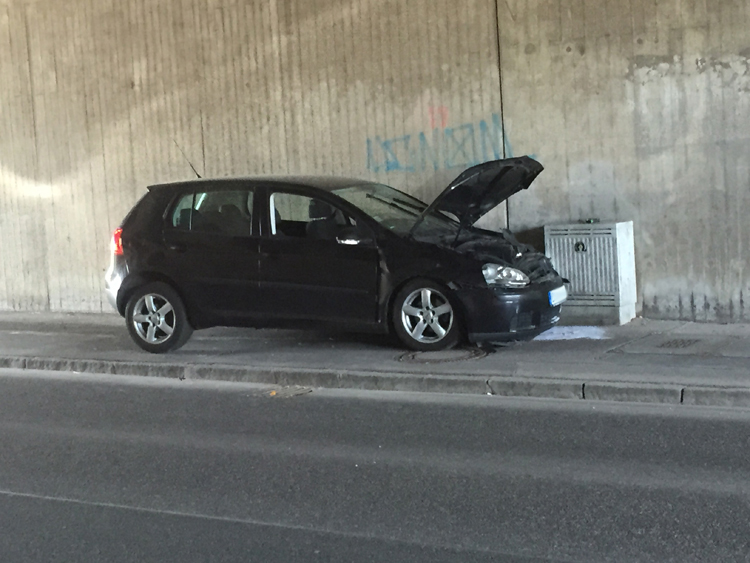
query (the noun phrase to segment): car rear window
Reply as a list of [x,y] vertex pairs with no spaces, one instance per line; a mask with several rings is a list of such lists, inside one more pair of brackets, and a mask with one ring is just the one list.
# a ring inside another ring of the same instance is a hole
[[155,206],[155,199],[150,192],[146,192],[131,209],[126,215],[121,224],[121,227],[125,227],[135,222],[138,218],[140,216],[154,210]]
[[187,193],[180,197],[168,216],[168,224],[170,228],[195,232],[201,232],[221,234],[232,236],[250,236],[252,232],[253,191],[249,189],[238,189],[236,190],[223,190]]

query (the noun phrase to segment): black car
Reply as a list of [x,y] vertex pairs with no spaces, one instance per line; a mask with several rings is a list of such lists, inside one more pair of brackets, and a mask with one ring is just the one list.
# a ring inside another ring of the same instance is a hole
[[488,162],[467,169],[430,205],[388,186],[356,179],[305,177],[207,179],[151,186],[114,233],[112,261],[106,275],[106,293],[111,303],[125,319],[133,340],[148,352],[166,352],[185,344],[193,330],[212,326],[295,327],[332,323],[356,331],[394,332],[408,348],[424,351],[446,349],[465,339],[474,342],[529,338],[553,326],[559,319],[560,306],[567,296],[565,285],[547,257],[518,242],[509,231],[496,232],[473,227],[475,222],[498,204],[529,185],[544,168],[529,156]]

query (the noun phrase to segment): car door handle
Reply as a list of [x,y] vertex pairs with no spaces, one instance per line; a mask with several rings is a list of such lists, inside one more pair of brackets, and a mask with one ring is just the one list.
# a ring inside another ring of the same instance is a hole
[[186,247],[184,244],[180,243],[168,243],[167,247],[171,250],[178,252],[184,252],[186,251]]

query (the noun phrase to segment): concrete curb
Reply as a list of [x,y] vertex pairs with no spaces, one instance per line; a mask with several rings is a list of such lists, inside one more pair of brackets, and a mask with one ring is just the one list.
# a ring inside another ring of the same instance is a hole
[[684,393],[683,404],[691,405],[708,406],[750,407],[750,389],[744,388],[687,388]]
[[589,400],[658,403],[678,404],[682,403],[683,387],[674,385],[637,384],[614,382],[589,382],[584,384],[583,389],[584,399]]
[[56,358],[0,356],[0,368],[57,371],[82,373],[145,376],[179,379],[233,381],[283,386],[297,386],[319,388],[495,395],[499,396],[567,399],[705,406],[750,408],[750,386],[745,388],[713,386],[621,382],[617,381],[578,381],[568,378],[501,376],[431,375],[369,371],[284,368],[252,368],[217,364],[207,365]]
[[488,385],[493,395],[515,397],[555,398],[562,399],[583,399],[582,391],[583,383],[569,380],[540,379],[529,377],[502,377],[498,376],[489,378]]
[[486,377],[419,374],[396,374],[392,373],[290,368],[248,368],[216,364],[208,365],[159,363],[27,357],[0,357],[0,368],[59,371],[86,373],[159,377],[179,379],[233,381],[275,385],[372,390],[476,394],[485,394],[489,392]]

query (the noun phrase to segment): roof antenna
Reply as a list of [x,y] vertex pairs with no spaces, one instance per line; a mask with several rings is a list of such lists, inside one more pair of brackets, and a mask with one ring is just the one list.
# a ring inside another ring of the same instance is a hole
[[202,178],[188,158],[183,150],[179,145],[175,139],[173,139],[174,142],[177,147],[180,151],[182,155],[185,159],[194,173],[195,173],[198,179]]

